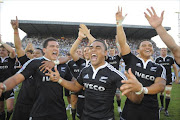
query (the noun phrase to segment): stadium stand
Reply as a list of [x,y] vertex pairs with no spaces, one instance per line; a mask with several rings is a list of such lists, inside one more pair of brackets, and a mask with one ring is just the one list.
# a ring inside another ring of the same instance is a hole
[[[45,38],[50,37],[50,36],[55,38],[59,40],[60,50],[60,56],[65,56],[67,52],[69,52],[70,48],[77,37],[79,25],[82,24],[82,23],[76,22],[71,22],[51,21],[35,21],[23,20],[19,20],[19,28],[24,31],[27,35],[24,39],[23,37],[22,44],[24,48],[25,48],[28,42],[32,42],[34,45],[34,47],[40,47]],[[137,54],[136,50],[139,43],[143,40],[150,40],[153,44],[155,51],[153,56],[154,58],[160,55],[159,52],[159,48],[157,48],[156,44],[150,39],[158,34],[156,32],[152,27],[148,26],[132,25],[124,25],[124,29],[127,36],[128,42],[134,54]],[[110,47],[115,45],[116,24],[111,24],[93,23],[83,23],[90,29],[91,33],[95,38],[100,39],[106,40],[109,46]],[[82,47],[86,45],[87,44],[87,40],[83,40],[85,41],[81,43],[80,47]],[[170,30],[170,27],[165,27],[166,30]]]

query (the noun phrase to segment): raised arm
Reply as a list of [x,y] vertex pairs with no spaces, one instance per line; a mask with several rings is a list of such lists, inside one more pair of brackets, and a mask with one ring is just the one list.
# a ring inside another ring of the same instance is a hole
[[124,16],[122,16],[122,7],[120,11],[118,6],[118,12],[116,14],[117,30],[117,36],[119,44],[121,48],[121,54],[124,55],[131,53],[129,52],[131,51],[129,46],[126,41],[127,41],[126,38],[126,36],[123,28],[122,23],[124,19],[127,15],[127,14]]
[[19,36],[19,32],[18,29],[19,25],[17,16],[16,15],[16,20],[12,20],[11,23],[12,27],[14,31],[14,42],[16,50],[17,56],[20,57],[24,56],[25,55],[25,51],[23,50],[21,41]]
[[6,50],[10,52],[9,57],[11,58],[15,58],[15,50],[9,45],[2,41],[1,37],[1,33],[0,36],[0,43],[5,47],[3,48],[8,49]]
[[70,54],[73,60],[76,61],[80,59],[80,58],[76,52],[78,48],[78,47],[82,41],[84,37],[85,38],[86,37],[83,33],[81,28],[79,28],[78,38],[76,40],[73,44],[70,50]]
[[162,12],[160,17],[158,17],[153,7],[151,7],[151,11],[152,10],[151,12],[148,8],[147,10],[150,15],[149,15],[145,12],[144,11],[145,16],[149,23],[156,31],[162,40],[172,52],[177,63],[180,64],[180,46],[177,45],[171,35],[170,36],[162,25],[163,18],[164,12],[164,11]]

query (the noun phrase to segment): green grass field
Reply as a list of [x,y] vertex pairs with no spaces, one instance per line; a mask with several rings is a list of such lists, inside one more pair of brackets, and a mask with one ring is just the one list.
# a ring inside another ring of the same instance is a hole
[[[160,116],[160,120],[180,120],[180,84],[175,84],[174,82],[173,87],[171,94],[171,100],[168,111],[169,111],[170,116],[168,117],[164,116],[164,111],[161,112]],[[117,110],[117,104],[118,103],[114,102],[114,108],[115,116],[115,120],[119,120],[119,116]],[[122,95],[121,108],[123,108],[125,99],[127,98],[123,96]],[[68,120],[71,120],[71,117],[69,109],[67,112]],[[67,104],[67,100],[65,96],[64,98],[66,106],[67,106],[68,102]],[[18,93],[19,92],[16,92],[16,97]],[[78,118],[76,119],[78,120]]]

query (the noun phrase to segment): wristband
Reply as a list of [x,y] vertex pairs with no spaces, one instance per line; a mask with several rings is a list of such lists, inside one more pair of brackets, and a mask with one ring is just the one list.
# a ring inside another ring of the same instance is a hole
[[3,89],[4,87],[3,92],[6,92],[7,88],[5,84],[3,82]]
[[143,90],[144,94],[148,94],[148,89],[145,87],[143,87]]
[[83,41],[78,37],[77,39],[81,41]]
[[14,34],[20,34],[18,32],[14,32]]
[[140,95],[143,91],[143,87],[141,87],[141,90],[137,92],[135,92],[135,94]]
[[117,27],[122,26],[122,24],[123,20],[119,20],[121,21],[117,21]]
[[59,65],[60,63],[60,61],[58,60],[54,60],[56,61],[53,61],[55,65]]
[[62,81],[61,77],[58,81],[58,82],[60,85]]

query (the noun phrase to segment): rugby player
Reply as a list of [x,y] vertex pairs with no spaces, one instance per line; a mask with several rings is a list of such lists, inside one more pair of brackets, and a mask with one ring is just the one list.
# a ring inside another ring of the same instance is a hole
[[[174,57],[173,59],[172,57],[167,55],[167,48],[161,48],[160,53],[161,55],[160,56],[156,58],[155,62],[162,65],[166,70],[166,81],[167,79],[166,83],[165,92],[166,96],[165,101],[165,116],[169,116],[168,109],[167,111],[170,102],[170,98],[172,87],[172,72],[171,67],[173,67],[175,75],[176,75],[176,80],[174,81],[178,81],[179,79],[178,75],[178,71],[174,61]],[[164,93],[161,93],[160,96],[161,106],[160,110],[161,112],[164,108]]]
[[[44,41],[43,46],[43,48],[44,56],[42,57],[30,60],[25,64],[23,66],[19,72],[2,83],[0,83],[0,91],[1,93],[5,91],[11,90],[15,86],[31,76],[32,76],[35,81],[36,85],[36,92],[34,93],[36,98],[34,102],[33,106],[31,110],[30,117],[29,119],[34,120],[66,120],[67,118],[64,101],[63,98],[63,87],[57,83],[50,81],[49,77],[44,75],[46,74],[41,71],[40,71],[39,67],[44,63],[41,62],[45,60],[50,61],[52,61],[57,60],[59,52],[59,46],[57,40],[53,38],[48,38]],[[61,64],[57,66],[57,68],[62,77],[68,80],[72,80],[72,76],[69,74],[70,72],[66,64]]]
[[141,103],[139,104],[135,104],[130,101],[128,97],[125,104],[125,105],[123,109],[122,118],[128,120],[145,120],[143,119],[150,120],[158,120],[159,118],[159,109],[157,97],[157,93],[164,91],[165,86],[166,82],[165,77],[165,68],[155,63],[150,59],[153,52],[153,47],[151,42],[147,41],[142,41],[139,46],[138,53],[139,53],[139,57],[137,57],[131,53],[130,47],[129,46],[126,41],[126,37],[123,28],[122,23],[125,17],[122,14],[122,7],[120,11],[118,6],[118,12],[116,13],[117,29],[117,36],[119,44],[121,48],[121,51],[122,57],[126,65],[126,70],[130,68],[132,69],[132,73],[135,75],[139,82],[141,82],[143,86],[143,90],[139,93],[143,92],[144,93],[144,97]]
[[[1,34],[0,36],[0,44],[1,42],[0,49],[0,61],[1,59],[0,64],[0,82],[2,82],[6,80],[7,78],[11,77],[14,73],[14,67],[16,59],[15,56],[15,52],[13,48],[7,44],[2,41],[1,38]],[[4,92],[0,98],[0,119],[3,120],[9,120],[12,113],[13,113],[14,99],[14,92],[13,90],[9,90],[11,91]],[[7,114],[5,113],[4,108],[5,104],[4,100],[6,101],[7,109]]]
[[107,54],[107,46],[106,46],[104,41],[100,40],[95,40],[90,46],[90,52],[89,50],[91,64],[89,67],[85,67],[81,72],[79,76],[76,81],[68,81],[60,77],[59,72],[58,72],[55,67],[55,72],[54,72],[48,68],[46,69],[50,72],[45,75],[50,76],[51,81],[57,82],[66,88],[72,91],[76,91],[76,92],[82,89],[84,85],[85,89],[85,103],[83,111],[83,114],[81,118],[83,120],[91,120],[110,119],[114,120],[114,109],[113,105],[114,97],[116,90],[116,88],[121,88],[119,89],[123,91],[122,94],[125,95],[131,100],[136,103],[140,103],[143,97],[143,93],[142,93],[138,95],[134,93],[137,92],[141,91],[142,87],[141,83],[139,83],[135,76],[132,74],[130,69],[128,70],[129,74],[126,74],[128,78],[128,82],[126,84],[122,84],[126,81],[127,78],[119,71],[105,61],[105,57]]

